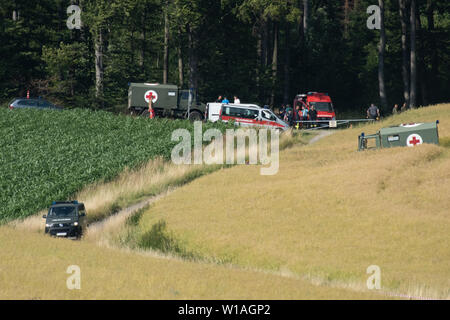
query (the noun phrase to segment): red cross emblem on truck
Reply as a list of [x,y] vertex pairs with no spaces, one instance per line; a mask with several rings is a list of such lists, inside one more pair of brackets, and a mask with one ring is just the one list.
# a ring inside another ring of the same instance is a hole
[[144,96],[145,100],[148,104],[151,100],[154,103],[156,103],[158,99],[158,95],[155,91],[151,90],[147,91]]
[[421,136],[417,134],[411,134],[407,139],[407,146],[409,147],[413,147],[419,145],[421,145],[423,142],[423,140]]
[[420,139],[419,141],[416,137],[412,137],[414,138],[410,141],[410,144],[413,144],[414,146],[418,144],[420,144]]

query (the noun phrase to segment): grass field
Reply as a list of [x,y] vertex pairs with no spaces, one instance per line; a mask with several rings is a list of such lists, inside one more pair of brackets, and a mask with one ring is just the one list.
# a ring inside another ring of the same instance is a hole
[[[188,121],[160,119],[153,120],[123,116],[117,116],[107,112],[83,110],[72,110],[63,112],[40,110],[10,110],[0,107],[0,193],[0,224],[14,219],[27,217],[47,207],[55,200],[67,200],[88,185],[109,180],[117,176],[127,168],[134,168],[156,158],[170,159],[171,152],[177,142],[171,142],[171,134],[175,129],[185,128],[193,132],[193,125]],[[204,131],[213,126],[223,130],[225,126],[208,124],[203,126]]]
[[[259,175],[259,168],[242,166],[220,171],[197,180],[156,203],[142,215],[136,229],[140,237],[133,239],[135,246],[155,249],[194,259],[215,261],[246,267],[289,273],[323,285],[349,287],[362,291],[366,285],[366,270],[371,264],[381,267],[383,292],[409,296],[431,298],[450,298],[450,164],[450,104],[411,111],[378,123],[342,131],[312,146],[293,148],[281,154],[279,175],[269,177]],[[357,153],[357,137],[361,132],[374,133],[381,127],[403,123],[432,121],[441,120],[440,128],[441,146],[426,145],[416,148],[398,148]]]
[[[260,176],[260,166],[239,166],[219,170],[205,176],[202,168],[177,168],[156,160],[137,170],[126,171],[110,182],[90,185],[81,192],[89,208],[98,205],[98,213],[113,203],[137,201],[140,195],[157,194],[171,185],[178,187],[167,194],[161,194],[150,207],[125,220],[118,219],[112,227],[80,242],[51,239],[23,228],[0,227],[0,298],[8,299],[311,299],[450,298],[450,240],[448,233],[450,226],[450,105],[441,105],[408,112],[379,123],[340,131],[310,146],[297,145],[280,153],[280,172],[274,176]],[[426,145],[411,149],[402,148],[357,152],[357,137],[361,132],[374,133],[380,127],[417,121],[434,121],[440,119],[440,146]],[[82,273],[82,289],[71,291],[66,288],[66,270],[69,265],[79,265]],[[366,290],[367,268],[376,264],[381,268],[382,290]],[[293,139],[286,139],[282,144],[292,147]],[[112,237],[111,241],[101,242],[108,234]]]
[[[333,289],[317,287],[301,279],[294,279],[280,275],[258,271],[246,270],[211,264],[187,262],[160,256],[156,254],[129,252],[116,249],[100,248],[89,242],[75,242],[67,240],[47,238],[35,233],[22,234],[13,229],[3,226],[0,230],[0,299],[180,299],[323,299],[330,298],[361,299],[378,299],[380,295],[372,294],[361,294],[337,288]],[[68,266],[79,265],[81,273],[81,290],[68,290],[66,282],[70,275],[66,273]]]

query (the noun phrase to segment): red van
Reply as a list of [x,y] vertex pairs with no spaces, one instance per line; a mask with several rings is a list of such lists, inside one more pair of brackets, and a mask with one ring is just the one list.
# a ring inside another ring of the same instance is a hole
[[336,116],[333,104],[331,99],[327,93],[310,92],[306,94],[300,94],[295,97],[293,105],[295,109],[298,105],[301,109],[304,104],[309,110],[312,105],[317,112],[317,120],[325,120],[327,121],[336,120]]

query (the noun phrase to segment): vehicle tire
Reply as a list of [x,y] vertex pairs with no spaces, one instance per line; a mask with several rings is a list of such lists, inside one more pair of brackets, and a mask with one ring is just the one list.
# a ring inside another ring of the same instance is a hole
[[77,240],[80,240],[78,241],[82,240],[84,233],[82,228],[80,227],[79,231],[77,235]]
[[197,111],[193,111],[191,112],[190,112],[189,116],[189,120],[192,121],[203,121],[203,117],[201,113]]

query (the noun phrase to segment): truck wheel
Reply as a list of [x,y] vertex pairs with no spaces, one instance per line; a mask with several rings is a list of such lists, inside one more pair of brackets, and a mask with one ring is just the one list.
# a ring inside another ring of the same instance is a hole
[[144,117],[145,118],[149,118],[150,116],[150,112],[148,110],[144,110],[146,111],[142,112],[140,116]]
[[190,112],[189,116],[189,120],[192,121],[202,121],[203,119],[203,118],[202,114],[197,111],[194,111]]

